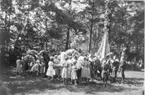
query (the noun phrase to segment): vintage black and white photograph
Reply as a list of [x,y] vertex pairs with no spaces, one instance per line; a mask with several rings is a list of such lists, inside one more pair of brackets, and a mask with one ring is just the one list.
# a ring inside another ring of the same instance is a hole
[[0,95],[144,95],[144,76],[145,72],[144,65],[144,15],[145,5],[144,0],[0,0]]

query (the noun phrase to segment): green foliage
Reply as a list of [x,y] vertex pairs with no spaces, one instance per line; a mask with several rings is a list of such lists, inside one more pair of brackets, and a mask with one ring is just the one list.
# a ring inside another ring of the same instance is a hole
[[[127,44],[131,48],[135,47],[137,52],[141,53],[143,51],[144,43],[143,39],[144,27],[144,13],[143,2],[131,2],[111,0],[110,1],[104,0],[75,0],[44,0],[43,2],[40,0],[1,0],[0,19],[0,23],[3,27],[3,32],[1,32],[3,44],[9,46],[19,47],[23,46],[27,48],[30,47],[32,48],[40,45],[42,43],[41,48],[44,48],[44,43],[52,43],[49,47],[53,45],[64,49],[66,44],[69,46],[73,43],[80,45],[84,43],[91,43],[89,48],[97,50],[99,46],[100,41],[104,32],[107,31],[109,32],[109,39],[112,50],[119,52],[122,44]],[[106,26],[107,30],[102,29]],[[21,37],[21,40],[18,39]],[[80,37],[80,33],[82,33],[81,35]],[[57,3],[59,6],[58,8]],[[76,37],[79,36],[79,38]],[[78,7],[75,6],[80,6]]]

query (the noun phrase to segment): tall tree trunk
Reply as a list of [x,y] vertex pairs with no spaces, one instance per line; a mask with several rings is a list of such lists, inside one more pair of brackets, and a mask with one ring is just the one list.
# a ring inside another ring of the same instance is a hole
[[137,57],[136,55],[138,61],[140,49],[139,48],[139,36],[137,34],[137,40],[136,45],[136,49]]
[[94,25],[93,21],[94,17],[93,11],[94,13],[95,3],[94,5],[94,0],[93,1],[92,5],[92,9],[91,16],[92,16],[90,28],[90,35],[89,48],[89,53],[91,53],[92,45],[92,38],[93,28],[93,23]]
[[4,47],[5,43],[5,38],[3,37],[5,32],[5,30],[6,29],[2,28],[1,28],[0,32],[1,30],[0,35],[0,72],[2,72],[3,67],[4,63],[4,59],[5,51]]
[[[67,29],[68,29],[66,36],[67,35],[66,41],[66,45],[65,49],[66,51],[69,47],[69,43],[70,35],[70,28],[69,25]],[[69,2],[69,9],[68,14],[72,13],[70,12],[72,11],[70,11],[72,7],[71,8],[72,0],[69,0],[68,4]]]
[[111,38],[110,40],[111,36],[110,38],[112,26],[112,16],[113,12],[112,9],[110,14],[108,14],[109,23],[110,23],[108,26],[108,41],[111,42]]
[[92,39],[93,27],[93,23],[91,23],[90,35],[89,48],[89,53],[91,52],[92,46],[91,48],[92,44]]
[[69,40],[70,36],[69,38],[70,34],[70,28],[68,26],[67,30],[68,29],[66,36],[67,35],[66,41],[66,45],[65,49],[66,51],[69,47]]

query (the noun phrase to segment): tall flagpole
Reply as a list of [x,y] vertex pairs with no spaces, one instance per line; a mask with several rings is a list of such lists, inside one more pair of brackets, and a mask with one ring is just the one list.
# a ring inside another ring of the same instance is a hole
[[104,16],[104,20],[105,18],[104,23],[104,28],[103,29],[104,33],[107,32],[109,32],[109,29],[108,29],[110,25],[110,21],[109,16],[111,12],[110,7],[109,9],[109,5],[111,1],[109,0],[105,0],[105,11],[106,9]]
[[110,48],[108,39],[109,33],[108,34],[109,30],[110,22],[109,16],[111,12],[110,7],[109,9],[109,5],[111,1],[109,0],[105,0],[105,9],[104,20],[105,18],[104,22],[104,26],[103,31],[104,31],[104,35],[102,39],[101,44],[98,50],[97,55],[102,62],[105,58],[106,60],[106,56],[109,52],[110,54]]

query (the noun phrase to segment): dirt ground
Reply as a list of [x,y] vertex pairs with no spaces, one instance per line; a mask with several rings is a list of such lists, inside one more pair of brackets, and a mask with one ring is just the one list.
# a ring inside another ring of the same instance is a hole
[[22,76],[17,75],[12,71],[7,71],[2,75],[0,76],[0,80],[4,82],[8,87],[10,89],[10,93],[13,95],[143,95],[143,90],[144,76],[144,72],[138,71],[127,71],[125,72],[126,78],[125,83],[123,84],[120,83],[121,80],[119,72],[118,75],[117,82],[115,83],[111,83],[107,84],[107,88],[103,86],[101,81],[99,80],[94,80],[93,82],[85,83],[80,84],[76,86],[74,85],[63,85],[63,83],[62,82],[57,80],[51,81],[46,78],[41,77],[43,76],[25,75],[20,75]]

